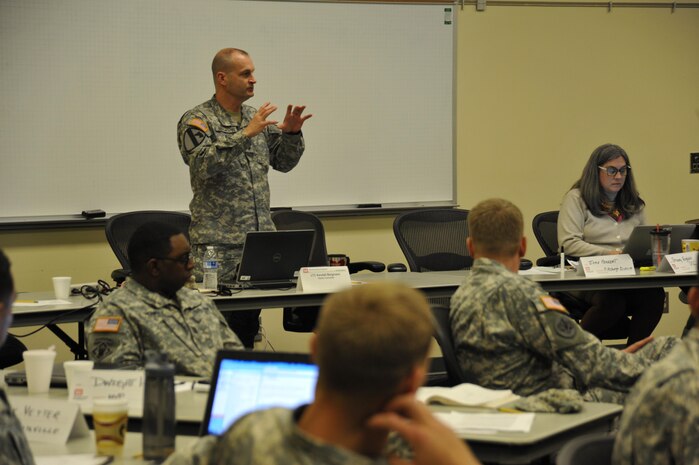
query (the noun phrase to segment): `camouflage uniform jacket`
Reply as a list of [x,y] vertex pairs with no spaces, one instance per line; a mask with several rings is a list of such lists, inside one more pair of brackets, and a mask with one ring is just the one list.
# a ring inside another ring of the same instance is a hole
[[[123,287],[111,294],[100,304],[86,326],[88,351],[90,357],[94,362],[122,367],[143,367],[145,363],[145,350],[152,350],[167,353],[175,368],[177,374],[211,377],[216,352],[220,349],[243,349],[242,343],[227,325],[222,315],[211,300],[194,290],[183,287],[178,291],[174,300],[149,290],[133,279],[127,279]],[[95,324],[100,323],[96,331]]]
[[615,444],[613,459],[613,464],[680,465],[699,464],[699,329],[695,328],[678,345],[667,358],[647,370],[640,379],[628,397]]
[[218,438],[206,437],[197,442],[189,452],[176,452],[166,461],[165,465],[336,465],[389,465],[385,458],[372,459],[342,448],[314,439],[299,429],[297,424],[304,407],[292,411],[287,409],[277,408],[255,412],[242,418]]
[[190,237],[192,245],[207,244],[216,244],[242,247],[246,233],[250,231],[275,229],[270,216],[270,193],[267,175],[270,167],[286,173],[296,166],[305,148],[302,134],[283,134],[276,125],[267,126],[261,133],[251,138],[246,137],[242,131],[256,114],[256,108],[242,104],[241,111],[242,120],[240,124],[213,98],[185,113],[178,123],[178,144],[183,160],[189,167],[193,198],[190,204],[191,216]]
[[457,357],[462,370],[475,378],[475,382],[488,388],[511,389],[519,395],[531,395],[553,388],[573,388],[581,392],[587,400],[622,403],[625,395],[646,367],[674,345],[675,339],[658,338],[633,355],[604,346],[597,338],[581,329],[560,304],[541,289],[537,283],[509,271],[502,264],[489,259],[481,258],[476,260],[470,273],[451,299],[450,321]]
[[18,419],[14,414],[4,391],[0,387],[0,464],[25,465],[34,465],[35,462],[22,427]]

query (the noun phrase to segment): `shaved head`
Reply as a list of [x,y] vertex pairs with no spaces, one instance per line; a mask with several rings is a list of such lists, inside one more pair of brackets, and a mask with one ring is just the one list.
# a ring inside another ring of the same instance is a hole
[[234,48],[225,48],[217,52],[212,62],[212,74],[215,79],[217,73],[220,72],[228,73],[232,70],[233,66],[233,57],[236,53],[244,56],[248,56],[247,52],[243,50]]

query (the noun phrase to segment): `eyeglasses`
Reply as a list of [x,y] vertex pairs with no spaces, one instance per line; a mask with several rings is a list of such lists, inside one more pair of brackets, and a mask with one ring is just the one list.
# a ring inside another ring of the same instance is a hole
[[623,166],[619,168],[617,168],[613,166],[606,167],[600,166],[598,166],[599,169],[605,171],[608,176],[613,177],[618,173],[622,176],[626,176],[631,167],[627,165],[628,166]]
[[181,256],[176,258],[164,257],[153,257],[156,259],[160,260],[164,260],[176,262],[186,266],[192,259],[193,261],[193,255],[190,251],[186,253]]

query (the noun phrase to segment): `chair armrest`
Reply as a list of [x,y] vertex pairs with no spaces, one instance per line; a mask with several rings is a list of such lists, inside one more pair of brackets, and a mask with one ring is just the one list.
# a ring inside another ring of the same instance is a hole
[[365,261],[363,262],[350,262],[348,266],[350,274],[356,273],[360,271],[367,270],[373,272],[380,272],[384,271],[386,267],[384,263],[373,261]]
[[121,286],[129,275],[131,274],[130,270],[126,269],[116,269],[111,273],[111,277],[115,282],[117,286],[117,287]]
[[536,260],[536,265],[539,266],[556,266],[560,264],[560,256],[558,255],[551,255],[553,256],[548,256],[540,258]]
[[407,268],[405,264],[401,263],[390,263],[387,268],[388,272],[407,272]]

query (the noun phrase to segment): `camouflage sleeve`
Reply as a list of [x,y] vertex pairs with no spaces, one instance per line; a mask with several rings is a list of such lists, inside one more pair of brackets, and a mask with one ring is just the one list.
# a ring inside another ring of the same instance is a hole
[[210,458],[217,443],[218,437],[209,435],[199,439],[188,448],[184,450],[179,450],[170,455],[162,465],[208,465],[213,463]]
[[220,331],[221,339],[223,343],[223,348],[227,349],[240,350],[244,350],[244,346],[234,331],[230,328],[221,312],[212,304],[215,313],[217,317],[218,330]]
[[178,144],[183,160],[189,167],[191,176],[203,179],[208,179],[228,169],[232,160],[242,155],[251,145],[251,140],[243,134],[242,130],[232,134],[216,134],[213,130],[205,115],[192,112],[188,112],[183,115],[178,124]]
[[287,172],[294,168],[298,163],[305,149],[305,142],[301,133],[297,134],[284,134],[275,126],[269,126],[266,130],[267,143],[269,148],[270,156],[270,165],[276,170],[282,172]]
[[646,365],[641,359],[618,350],[606,347],[596,338],[582,329],[577,322],[569,316],[566,309],[554,298],[544,293],[530,297],[528,303],[530,311],[521,313],[535,317],[533,321],[519,321],[514,324],[520,326],[520,331],[532,350],[560,364],[574,376],[578,389],[585,389],[592,386],[624,391],[629,390]]
[[699,429],[699,400],[696,375],[690,381],[685,377],[678,377],[662,384],[649,386],[640,393],[636,389],[628,399],[627,406],[623,414],[613,453],[613,463],[617,465],[646,464],[660,465],[683,464],[699,464],[699,443],[695,440]]
[[34,465],[34,461],[30,447],[18,418],[14,415],[4,392],[0,389],[0,464],[27,465]]
[[97,364],[114,367],[125,368],[136,368],[144,365],[143,351],[139,340],[138,329],[132,325],[121,308],[111,303],[102,303],[98,308],[89,321],[86,329],[87,337],[87,346],[89,358]]

